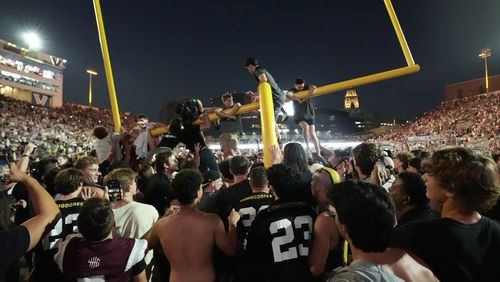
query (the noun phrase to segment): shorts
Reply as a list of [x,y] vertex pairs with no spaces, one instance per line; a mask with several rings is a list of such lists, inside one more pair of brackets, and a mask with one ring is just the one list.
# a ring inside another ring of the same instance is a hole
[[278,121],[279,115],[281,111],[282,105],[279,106],[275,108],[274,107],[274,112],[275,122],[278,123]]
[[295,119],[295,124],[297,124],[297,126],[300,122],[304,121],[309,125],[315,125],[315,119],[313,118],[306,118],[300,117],[302,118]]

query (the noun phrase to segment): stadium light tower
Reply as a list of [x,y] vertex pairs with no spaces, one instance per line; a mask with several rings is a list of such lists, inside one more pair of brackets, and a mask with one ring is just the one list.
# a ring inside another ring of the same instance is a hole
[[97,74],[97,72],[93,70],[89,69],[86,71],[89,75],[89,95],[88,97],[89,107],[91,107],[92,101],[92,76],[98,75]]
[[34,32],[28,32],[22,35],[25,42],[28,46],[30,50],[35,51],[37,51],[41,49],[42,47],[42,41],[40,37]]
[[488,75],[487,58],[491,56],[491,49],[487,47],[488,48],[483,49],[479,55],[480,58],[484,59],[485,65],[485,75],[486,93],[490,92],[489,91]]

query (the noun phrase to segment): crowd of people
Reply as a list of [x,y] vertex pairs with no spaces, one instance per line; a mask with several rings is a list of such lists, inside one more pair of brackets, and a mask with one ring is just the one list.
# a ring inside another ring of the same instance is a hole
[[[11,149],[9,150],[19,151],[30,141],[38,146],[37,152],[42,158],[51,155],[70,155],[81,152],[86,152],[91,151],[95,142],[90,129],[100,125],[106,128],[112,128],[112,124],[111,111],[106,109],[98,109],[85,107],[78,105],[65,103],[61,108],[50,108],[35,106],[30,103],[0,95],[0,150]],[[131,129],[130,125],[135,122],[133,116],[123,114],[122,124],[126,128]]]
[[390,146],[398,148],[406,148],[407,144],[413,147],[423,147],[429,150],[434,150],[442,146],[451,144],[463,146],[482,148],[488,150],[494,150],[500,148],[500,113],[499,109],[500,101],[500,91],[497,91],[449,101],[444,101],[437,107],[431,111],[425,113],[415,121],[380,136],[372,141],[380,144],[384,143]]
[[[207,114],[197,99],[190,99],[177,110],[178,116],[167,125],[168,133],[154,138],[150,133],[158,124],[150,122],[146,115],[127,116],[121,133],[111,133],[110,112],[67,105],[55,110],[37,107],[2,97],[0,119],[3,149],[0,172],[0,280],[21,282],[20,261],[22,256],[29,269],[29,281],[404,281],[496,281],[500,279],[500,269],[495,265],[500,259],[500,155],[495,151],[484,152],[465,147],[454,146],[430,151],[402,149],[398,151],[385,150],[373,142],[364,142],[352,148],[329,150],[313,143],[316,155],[308,154],[301,144],[293,142],[267,149],[272,163],[265,168],[261,154],[242,155],[238,152],[237,139],[221,136],[222,154],[215,154],[208,146],[203,133],[207,124],[194,125],[193,121]],[[441,106],[404,130],[408,133],[429,135],[449,130],[472,136],[496,136],[498,129],[475,125],[469,129],[458,130],[461,116],[498,122],[498,111],[483,110],[472,112],[456,103]],[[273,78],[251,58],[244,65],[259,82]],[[471,98],[470,106],[498,101],[498,94]],[[298,120],[306,133],[313,122]],[[296,80],[296,91],[306,89],[303,80]],[[239,106],[228,102],[224,109],[230,112]],[[403,136],[393,132],[385,137],[399,140]],[[276,95],[284,95],[274,80]],[[59,154],[74,155],[61,161]],[[443,112],[450,114],[441,121]],[[277,115],[280,110],[279,104],[274,110]]]

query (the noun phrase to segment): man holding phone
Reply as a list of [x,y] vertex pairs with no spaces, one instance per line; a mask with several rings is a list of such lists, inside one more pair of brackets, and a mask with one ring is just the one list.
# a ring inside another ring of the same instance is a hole
[[[59,209],[50,195],[35,179],[20,171],[18,167],[13,163],[9,163],[7,158],[3,157],[1,163],[6,161],[10,164],[8,174],[2,177],[11,182],[23,183],[29,192],[31,203],[36,215],[19,226],[13,229],[2,231],[0,233],[0,265],[0,271],[4,270],[9,264],[17,260],[26,252],[34,248],[41,238],[45,230],[52,227],[60,213]],[[5,167],[3,167],[2,173],[5,172]]]

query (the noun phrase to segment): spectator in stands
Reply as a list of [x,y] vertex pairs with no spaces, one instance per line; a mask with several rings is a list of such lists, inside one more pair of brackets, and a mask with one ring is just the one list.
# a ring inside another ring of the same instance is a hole
[[398,174],[404,172],[406,172],[407,168],[408,168],[409,162],[412,157],[410,153],[405,152],[401,152],[401,153],[396,154],[394,161],[394,169],[397,175]]
[[178,173],[172,182],[172,187],[180,203],[180,209],[171,215],[161,219],[155,224],[148,238],[149,248],[154,248],[161,245],[164,253],[171,265],[170,281],[214,281],[216,277],[212,261],[213,250],[215,246],[228,255],[232,255],[236,252],[237,244],[236,224],[239,219],[239,214],[232,210],[228,218],[229,230],[226,235],[223,223],[216,215],[200,212],[196,207],[202,196],[202,176],[198,170],[187,169]]
[[297,169],[287,164],[275,164],[267,170],[269,185],[275,196],[276,202],[267,208],[258,213],[247,236],[247,243],[244,258],[245,269],[238,276],[236,281],[311,281],[308,259],[312,234],[313,222],[315,215],[312,208],[308,203],[296,200],[294,191],[298,189],[300,184],[300,174]]
[[157,154],[155,163],[156,173],[147,180],[147,182],[144,194],[144,203],[151,205],[156,208],[160,217],[164,215],[166,210],[173,204],[177,204],[176,197],[171,187],[170,183],[173,178],[173,173],[178,170],[178,162],[174,153],[171,149],[165,147],[164,151]]
[[397,177],[393,184],[389,189],[389,193],[393,199],[396,209],[397,223],[399,227],[409,222],[417,220],[430,220],[438,218],[438,214],[430,209],[429,200],[426,196],[426,189],[425,184],[420,175],[415,173],[401,172]]
[[389,196],[381,186],[356,180],[348,181],[336,185],[330,191],[329,196],[337,213],[336,222],[340,233],[349,243],[353,261],[349,266],[336,268],[332,273],[329,282],[342,281],[436,281],[432,272],[413,259],[404,251],[389,247],[389,238],[395,222],[395,208]]
[[[113,203],[113,209],[115,220],[115,226],[113,232],[114,237],[119,237],[145,239],[149,231],[158,219],[159,215],[157,210],[151,205],[135,202],[134,197],[137,192],[136,174],[133,170],[126,168],[120,168],[112,171],[104,177],[104,184],[107,185],[112,181],[119,183],[122,195],[120,199]],[[150,264],[153,254],[151,251],[145,257],[146,266]]]
[[81,171],[73,168],[69,168],[63,170],[58,173],[55,179],[55,186],[59,200],[55,200],[61,212],[61,217],[53,229],[49,231],[45,237],[41,241],[34,250],[34,267],[29,281],[64,281],[63,276],[53,258],[57,251],[59,243],[68,235],[77,233],[77,220],[80,210],[84,203],[84,199],[80,197],[83,184],[83,175]]
[[427,222],[413,222],[396,229],[392,244],[407,250],[424,261],[433,271],[441,281],[496,281],[500,275],[500,269],[497,264],[500,259],[500,224],[480,214],[491,207],[496,203],[500,193],[500,188],[496,165],[492,160],[470,149],[458,147],[454,147],[436,151],[423,167],[426,172],[423,176],[427,189],[426,195],[431,200],[442,204],[441,218]]
[[379,159],[380,156],[375,144],[361,143],[353,149],[352,153],[353,155],[353,166],[357,175],[357,178],[364,181],[370,182],[372,181],[370,178],[375,165]]
[[80,211],[77,222],[79,231],[82,235],[70,235],[59,245],[59,249],[54,258],[64,276],[66,281],[89,280],[99,279],[103,281],[146,281],[144,255],[147,248],[147,241],[142,239],[120,238],[113,238],[112,234],[114,223],[114,216],[111,203],[107,200],[103,198],[91,198],[86,200]]
[[[302,133],[304,138],[307,150],[310,152],[309,145],[309,141],[313,141],[312,142],[317,154],[321,154],[319,140],[316,134],[315,127],[315,117],[314,106],[311,100],[312,96],[314,92],[317,87],[313,85],[305,85],[304,79],[298,77],[295,81],[294,88],[287,91],[286,97],[293,101],[295,123],[302,129]],[[308,91],[308,95],[304,98],[298,98],[293,94],[301,91]]]
[[314,223],[313,232],[314,239],[309,259],[310,271],[312,275],[316,277],[320,276],[325,272],[342,265],[343,261],[342,256],[342,241],[339,235],[335,220],[336,216],[328,198],[328,191],[332,189],[333,185],[341,182],[341,178],[337,172],[331,168],[327,167],[322,167],[314,173],[311,185],[314,198],[320,212]]
[[[26,252],[34,248],[40,240],[45,230],[53,227],[60,213],[58,207],[48,192],[33,178],[21,172],[14,163],[9,163],[9,174],[7,177],[9,181],[24,184],[29,193],[30,201],[36,215],[16,228],[0,231],[0,261],[0,272],[7,268],[11,263],[16,261]],[[3,209],[4,213],[10,212],[10,206],[8,211]]]
[[234,178],[233,184],[227,188],[219,191],[217,195],[217,207],[219,217],[223,220],[225,219],[233,207],[242,199],[252,194],[252,192],[248,178],[250,167],[250,162],[246,157],[242,156],[234,156],[229,160],[230,170]]

